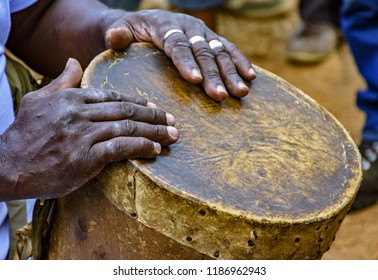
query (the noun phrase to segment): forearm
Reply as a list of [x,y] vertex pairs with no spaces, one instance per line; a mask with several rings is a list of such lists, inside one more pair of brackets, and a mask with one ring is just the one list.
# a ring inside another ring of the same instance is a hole
[[94,56],[105,49],[104,30],[106,24],[101,20],[109,9],[101,3],[95,0],[58,0],[54,1],[50,0],[40,0],[34,5],[25,10],[15,14],[12,17],[12,28],[7,47],[22,59],[34,69],[43,74],[54,77],[58,75],[63,69],[66,62],[69,57],[73,57],[79,60],[84,68]]

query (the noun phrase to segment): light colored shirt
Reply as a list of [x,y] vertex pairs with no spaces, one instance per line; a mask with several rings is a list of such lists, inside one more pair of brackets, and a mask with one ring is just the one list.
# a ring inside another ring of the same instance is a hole
[[[14,120],[13,104],[9,85],[5,73],[6,58],[5,57],[5,47],[9,34],[11,26],[11,21],[10,14],[16,12],[21,11],[36,2],[38,0],[0,0],[0,134],[2,134]],[[0,202],[0,259],[6,259],[9,249],[9,225],[8,210],[6,205],[4,202]],[[31,203],[28,203],[28,213],[31,213]],[[28,218],[30,221],[30,214]]]

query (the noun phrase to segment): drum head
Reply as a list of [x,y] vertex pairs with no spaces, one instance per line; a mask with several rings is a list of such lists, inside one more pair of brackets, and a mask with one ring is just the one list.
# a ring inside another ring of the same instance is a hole
[[250,94],[243,99],[230,98],[220,103],[215,102],[206,96],[200,86],[192,85],[183,80],[173,64],[165,54],[150,44],[135,44],[125,52],[108,51],[99,56],[91,65],[83,79],[82,86],[118,90],[126,93],[140,95],[175,116],[180,139],[177,143],[163,150],[162,155],[155,160],[138,160],[132,161],[147,174],[153,174],[160,185],[179,195],[184,195],[195,201],[204,201],[227,211],[258,217],[262,219],[297,220],[317,218],[348,204],[355,194],[360,178],[359,158],[356,148],[348,134],[332,115],[303,93],[278,77],[256,66],[257,78],[252,82]]

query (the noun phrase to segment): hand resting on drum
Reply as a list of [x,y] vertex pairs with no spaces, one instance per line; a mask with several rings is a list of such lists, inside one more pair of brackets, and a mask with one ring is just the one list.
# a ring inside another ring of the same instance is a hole
[[178,131],[173,126],[175,122],[174,117],[156,108],[155,104],[149,103],[141,97],[131,96],[120,92],[95,89],[82,89],[74,88],[79,85],[82,75],[82,69],[76,60],[70,58],[64,71],[57,79],[47,86],[24,97],[17,119],[0,137],[0,153],[1,157],[0,176],[2,185],[0,189],[0,200],[17,199],[34,197],[47,198],[60,196],[68,193],[76,189],[98,174],[107,163],[124,159],[140,157],[147,158],[154,158],[161,152],[161,145],[170,145],[178,140]]
[[[128,46],[132,41],[143,42],[152,42],[169,56],[183,77],[191,83],[202,83],[207,95],[218,102],[227,98],[229,93],[236,97],[245,97],[250,90],[242,79],[250,80],[254,79],[256,75],[249,61],[235,45],[213,32],[200,20],[187,15],[158,10],[147,10],[133,13],[119,13],[118,19],[110,20],[106,29],[106,41],[109,47],[115,49],[122,49]],[[108,15],[110,19],[116,16],[112,10]]]

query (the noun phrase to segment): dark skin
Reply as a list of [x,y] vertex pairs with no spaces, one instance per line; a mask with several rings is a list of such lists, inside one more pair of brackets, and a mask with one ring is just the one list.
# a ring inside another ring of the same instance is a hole
[[[161,151],[161,147],[175,143],[179,137],[173,116],[159,109],[153,104],[142,98],[125,93],[95,89],[78,89],[82,74],[81,66],[86,67],[93,57],[107,48],[122,49],[135,41],[152,42],[169,56],[185,79],[193,83],[201,83],[209,97],[217,101],[225,100],[230,93],[236,97],[244,97],[250,91],[242,79],[251,80],[255,78],[255,74],[248,59],[231,43],[214,33],[199,20],[184,14],[178,14],[157,10],[128,13],[120,10],[111,10],[96,0],[41,0],[27,9],[12,15],[12,28],[7,47],[33,68],[43,74],[54,77],[63,72],[54,82],[40,90],[30,93],[24,98],[16,120],[0,137],[0,201],[35,197],[50,198],[64,195],[80,187],[100,172],[107,163],[132,158],[155,158]],[[187,39],[199,34],[209,40],[218,39],[225,45],[211,50],[207,42],[200,42],[190,46]],[[185,31],[173,34],[163,43],[164,33],[173,28]]]
[[2,184],[0,188],[0,200],[18,199],[33,197],[47,198],[60,196],[73,191],[98,174],[107,163],[125,159],[141,157],[146,158],[154,158],[160,153],[161,147],[174,143],[178,138],[178,132],[173,126],[175,121],[174,117],[156,108],[154,104],[148,103],[145,99],[113,91],[105,91],[97,89],[77,89],[82,73],[79,63],[71,58],[63,74],[47,86],[40,90],[30,93],[23,98],[19,113],[13,124],[0,137],[0,151],[1,159],[0,176]]

